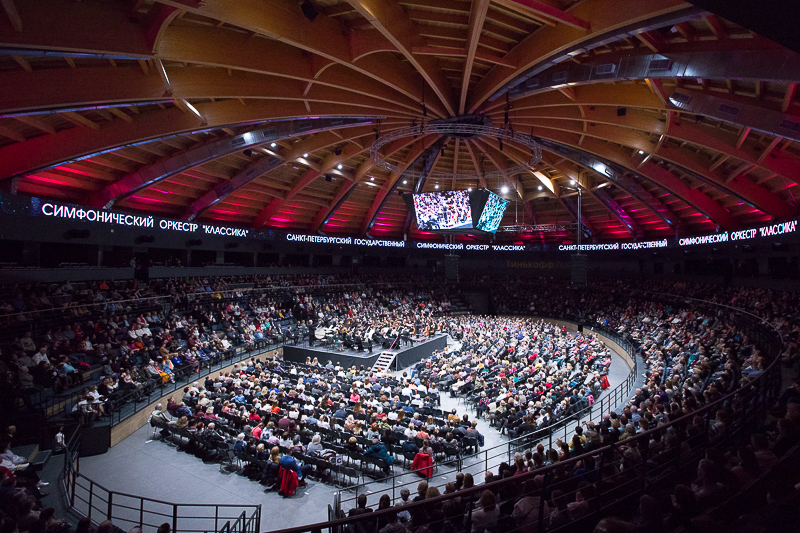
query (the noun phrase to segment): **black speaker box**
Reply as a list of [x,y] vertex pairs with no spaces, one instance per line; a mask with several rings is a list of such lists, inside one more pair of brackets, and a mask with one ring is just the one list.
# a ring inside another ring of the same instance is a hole
[[102,425],[86,426],[81,429],[81,435],[79,453],[80,457],[92,456],[106,453],[110,445],[110,425],[104,424]]

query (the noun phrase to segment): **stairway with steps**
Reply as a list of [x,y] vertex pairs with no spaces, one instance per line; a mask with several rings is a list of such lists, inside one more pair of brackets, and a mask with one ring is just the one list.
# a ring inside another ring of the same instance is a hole
[[371,370],[376,373],[382,373],[390,368],[396,357],[396,354],[389,352],[381,352],[378,358],[375,362]]

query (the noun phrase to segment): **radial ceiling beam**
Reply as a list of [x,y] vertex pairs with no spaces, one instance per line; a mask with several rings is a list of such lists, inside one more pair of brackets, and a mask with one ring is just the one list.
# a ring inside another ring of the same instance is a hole
[[695,188],[690,188],[673,174],[662,167],[650,161],[639,167],[639,163],[644,156],[636,155],[636,152],[632,158],[628,149],[607,142],[603,140],[588,136],[578,146],[579,134],[534,127],[532,133],[535,137],[547,139],[566,146],[589,153],[608,160],[635,175],[641,176],[686,202],[696,210],[725,229],[732,229],[737,227],[737,222],[729,212],[716,202]]
[[370,209],[362,222],[360,235],[366,235],[377,214],[380,210],[389,194],[396,188],[398,181],[402,176],[405,170],[415,163],[420,156],[442,137],[438,134],[425,136],[419,141],[414,144],[407,154],[403,162],[398,167],[399,172],[393,172],[383,184],[377,194]]
[[516,193],[519,201],[522,201],[525,213],[529,218],[533,218],[533,213],[532,208],[529,202],[525,201],[525,191],[521,182],[508,174],[507,170],[509,166],[503,154],[498,149],[479,140],[473,141],[476,145],[492,162],[502,173],[505,178],[506,182]]
[[[354,63],[349,40],[346,36],[341,23],[320,13],[311,21],[304,16],[296,1],[290,0],[273,0],[267,10],[262,0],[206,0],[196,3],[191,0],[157,0],[162,3],[182,9],[194,14],[214,19],[290,45],[323,58],[328,62],[333,62],[366,75],[397,90],[418,101],[420,97],[416,76],[409,75],[409,69],[400,60],[388,55],[365,57]],[[159,45],[163,47],[171,30],[167,30]],[[384,7],[379,0],[375,0],[379,14]],[[404,20],[413,26],[410,20],[403,16]],[[400,8],[395,3],[390,5]]]
[[26,141],[26,137],[12,129],[5,126],[0,126],[0,135],[21,143]]
[[[201,198],[192,203],[184,213],[184,218],[193,219],[201,215],[203,211],[224,200],[237,191],[248,186],[255,180],[263,176],[267,173],[291,161],[295,160],[303,154],[334,145],[342,141],[342,137],[337,135],[337,130],[328,130],[308,137],[295,144],[292,149],[284,154],[280,154],[258,160],[247,167],[233,177],[218,184]],[[350,128],[346,129],[349,138],[352,139],[370,133],[370,126]],[[291,196],[296,195],[300,190],[294,192]],[[324,169],[318,172],[324,173]]]
[[5,12],[12,26],[16,32],[21,33],[23,32],[23,27],[22,20],[20,16],[16,6],[13,0],[0,0],[0,5],[2,5]]
[[487,188],[487,184],[484,175],[484,171],[483,166],[477,157],[475,151],[472,146],[470,141],[465,139],[464,142],[471,159],[474,167],[478,176],[478,182],[479,186],[483,188]]
[[18,121],[33,127],[43,132],[53,135],[56,133],[56,129],[51,125],[35,117],[31,116],[19,116],[15,117]]
[[[655,216],[671,227],[675,227],[679,219],[664,202],[643,187],[639,182],[624,174],[615,173],[613,177],[602,174],[603,179],[610,180],[618,188],[638,201]],[[567,175],[564,169],[572,170],[563,163],[568,159],[578,166],[597,171],[592,166],[591,161],[599,161],[582,150],[574,149],[561,144],[553,145],[549,143],[545,149],[549,152],[559,156],[559,160],[553,162],[551,158],[546,158],[546,163],[563,174]],[[650,181],[646,178],[641,177],[642,181]]]
[[467,53],[464,63],[458,113],[459,115],[464,113],[475,56],[490,2],[489,0],[474,0],[471,5],[467,35],[466,51]]
[[341,185],[329,206],[321,207],[312,221],[309,231],[312,234],[318,233],[322,227],[356,189],[360,182],[355,181],[351,182],[346,182]]
[[259,214],[256,218],[254,224],[256,228],[266,225],[273,216],[288,202],[289,202],[298,194],[320,176],[336,168],[336,166],[346,160],[367,150],[352,144],[348,144],[339,156],[333,155],[325,159],[318,169],[309,168],[293,185],[291,190],[287,192],[283,198],[277,198],[270,202]]
[[[648,94],[646,89],[639,85],[639,89],[630,88],[626,91],[629,97],[627,113],[623,116],[619,116],[615,107],[603,104],[602,98],[596,98],[591,95],[596,89],[592,87],[583,87],[580,94],[586,98],[579,101],[584,109],[582,117],[576,106],[554,106],[548,105],[538,108],[530,108],[531,99],[515,108],[515,116],[520,126],[540,125],[577,132],[579,121],[590,126],[587,131],[591,134],[599,135],[604,131],[601,126],[619,126],[625,128],[627,138],[631,138],[629,132],[635,130],[643,133],[660,135],[659,140],[669,138],[683,143],[687,142],[702,148],[719,152],[754,164],[766,171],[780,174],[785,177],[800,175],[800,161],[785,155],[778,155],[759,161],[753,157],[749,149],[735,148],[741,138],[727,132],[714,130],[690,120],[678,120],[676,114],[671,110],[672,118],[662,121],[652,114],[630,108],[635,104],[643,104],[646,100],[638,100],[637,95]],[[648,153],[654,153],[652,145],[635,144],[636,148]],[[724,162],[718,159],[711,167],[711,171]],[[489,115],[496,120],[500,120],[500,111]],[[619,142],[614,132],[611,137],[606,137],[609,141]],[[547,104],[551,103],[549,98],[541,98],[540,102]]]
[[[198,130],[198,120],[174,107],[140,112],[131,124],[120,121],[113,121],[104,126],[100,133],[86,128],[72,128],[60,131],[54,135],[35,137],[24,142],[0,148],[0,179],[25,173],[78,158],[88,157],[106,151],[146,140],[153,140]],[[260,101],[243,106],[236,100],[229,100],[198,104],[198,108],[209,121],[204,130],[239,124],[250,124],[273,120],[311,116],[328,117],[346,117],[361,116],[368,120],[372,117],[381,118],[363,108],[335,104],[323,106],[312,104],[310,113],[301,102],[284,102]]]
[[354,118],[348,121],[338,120],[334,123],[329,119],[318,119],[316,120],[300,120],[279,122],[234,136],[227,136],[221,139],[214,139],[208,142],[171,155],[126,176],[100,190],[89,199],[89,204],[96,207],[109,207],[122,198],[184,171],[213,159],[246,149],[255,147],[284,138],[323,129],[337,128],[355,123]]
[[516,71],[494,67],[488,72],[471,92],[467,107],[470,112],[474,112],[485,103],[488,98],[499,91],[508,83],[538,64],[542,64],[554,58],[554,50],[564,50],[581,43],[623,27],[636,24],[644,25],[650,19],[684,9],[687,5],[681,0],[642,0],[626,4],[625,9],[619,9],[619,0],[585,0],[575,5],[570,11],[571,15],[580,19],[593,21],[589,33],[561,24],[554,27],[544,27],[533,33],[518,44],[505,57],[517,65]]
[[[375,165],[372,159],[370,157],[357,168],[353,181],[343,183],[339,189],[329,208],[322,208],[312,222],[310,229],[310,233],[317,233],[337,211],[341,205],[346,199],[356,188],[369,171],[373,169]],[[405,138],[397,140],[382,149],[382,154],[384,158],[390,157],[404,148],[416,142],[413,138]]]
[[781,110],[784,113],[788,112],[793,101],[796,91],[797,87],[797,83],[793,82],[788,84],[788,86],[783,99]]
[[79,126],[83,126],[88,127],[96,131],[100,131],[100,125],[93,121],[76,112],[65,112],[61,115],[71,122]]
[[[468,56],[468,52],[465,48],[437,47],[428,46],[418,47],[414,46],[411,51],[416,55],[428,55],[440,57],[448,57],[465,58]],[[474,58],[484,62],[503,66],[509,68],[515,68],[514,64],[506,60],[501,56],[480,50],[476,50],[474,54]]]
[[383,0],[346,0],[354,8],[390,41],[394,44],[397,48],[422,76],[439,99],[451,117],[456,114],[450,83],[442,71],[436,58],[429,56],[415,56],[412,51],[414,46],[425,46],[426,43],[413,21],[407,16],[400,4]]
[[590,23],[586,20],[577,17],[560,9],[557,1],[527,0],[496,0],[499,4],[513,11],[530,16],[537,20],[550,20],[579,30],[588,31],[590,28]]
[[520,199],[524,198],[525,192],[518,180],[513,177],[508,175],[507,171],[508,165],[503,154],[500,150],[488,145],[480,139],[473,139],[471,142],[483,153],[502,174],[505,179],[505,184],[513,189],[517,194]]
[[455,190],[456,186],[456,178],[458,170],[458,163],[460,143],[460,138],[456,137],[454,145],[454,151],[452,173],[452,178],[451,189]]
[[[4,112],[19,112],[95,105],[99,102],[118,104],[142,103],[164,100],[164,86],[156,76],[143,76],[137,67],[96,67],[92,68],[37,70],[31,73],[4,73],[4,83],[0,85],[0,109]],[[239,98],[254,99],[288,100],[357,105],[374,110],[382,110],[388,114],[411,117],[419,112],[418,108],[397,105],[384,99],[345,90],[337,87],[315,84],[304,94],[307,84],[300,80],[284,79],[274,76],[238,73],[232,77],[222,68],[182,68],[170,70],[170,98],[181,99]]]
[[[260,39],[251,39],[248,35],[222,28],[171,25],[165,28],[157,44],[156,56],[160,59],[222,67],[303,80],[317,85],[337,87],[406,107],[417,113],[419,109],[419,90],[421,79],[410,66],[381,58],[367,58],[357,61],[360,69],[325,69],[321,72],[319,57],[283,42]],[[49,55],[72,53],[107,58],[115,65],[115,58],[141,59],[145,66],[154,53],[141,24],[133,22],[124,10],[110,8],[108,4],[85,2],[63,2],[59,0],[40,0],[22,3],[23,17],[32,22],[27,24],[25,33],[0,32],[0,46],[38,50]],[[427,106],[432,113],[442,116],[444,109],[434,101]],[[70,24],[46,24],[51,20],[71,20]],[[174,69],[169,73],[172,82],[177,71],[193,69]],[[365,74],[366,69],[377,73],[371,77]],[[383,81],[375,81],[379,73]]]
[[[555,129],[606,140],[628,146],[636,150],[647,152],[651,151],[650,133],[661,133],[660,140],[668,135],[735,155],[753,164],[757,164],[753,157],[730,145],[721,146],[722,142],[709,134],[702,132],[698,126],[688,123],[675,124],[667,131],[667,123],[661,123],[653,119],[649,127],[638,133],[626,127],[596,123],[585,134],[576,121],[561,122],[538,119],[534,122],[521,122],[522,126],[536,126]],[[662,142],[659,146],[659,157],[689,170],[695,177],[708,184],[757,207],[765,212],[782,219],[787,219],[794,216],[795,209],[774,193],[746,179],[734,179],[729,181],[709,169],[707,162],[701,163],[696,155],[685,150],[673,148]],[[796,168],[800,161],[792,165],[789,160],[769,158],[763,165],[772,172],[795,174],[786,168],[793,166]],[[619,117],[617,124],[638,120],[637,116],[627,117]]]

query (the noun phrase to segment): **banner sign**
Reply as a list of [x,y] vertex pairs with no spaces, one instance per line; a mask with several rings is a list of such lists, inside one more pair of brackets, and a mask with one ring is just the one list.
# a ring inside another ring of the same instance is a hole
[[367,249],[441,250],[445,251],[534,253],[544,251],[583,252],[652,250],[676,246],[680,247],[735,242],[746,242],[763,238],[774,238],[797,233],[797,220],[780,222],[754,228],[713,233],[704,235],[647,241],[617,241],[610,243],[542,245],[534,244],[450,243],[363,238],[344,236],[311,235],[294,233],[279,233],[269,228],[255,229],[162,218],[145,214],[133,214],[103,209],[95,209],[38,198],[0,194],[0,213],[10,216],[20,217],[24,216],[66,220],[170,232],[178,232],[197,237],[205,235],[242,239],[322,245],[341,245]]

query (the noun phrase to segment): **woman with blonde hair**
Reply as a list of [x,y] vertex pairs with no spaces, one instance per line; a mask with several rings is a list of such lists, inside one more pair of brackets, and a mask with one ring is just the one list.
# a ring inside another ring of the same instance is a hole
[[[276,464],[280,463],[281,454],[280,450],[278,446],[273,446],[270,452],[269,461]],[[258,448],[262,448],[264,444],[260,444]]]

